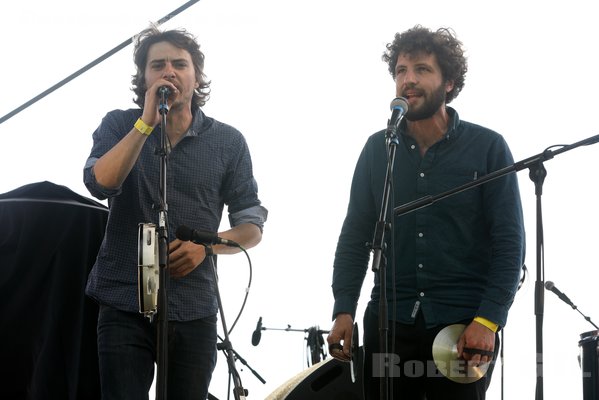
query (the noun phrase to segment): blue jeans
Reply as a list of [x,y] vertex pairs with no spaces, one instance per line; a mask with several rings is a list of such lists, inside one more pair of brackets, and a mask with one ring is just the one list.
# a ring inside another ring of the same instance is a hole
[[[157,353],[157,323],[155,319],[152,323],[141,314],[120,311],[101,304],[98,319],[98,350],[102,400],[147,400],[154,376],[154,365]],[[202,319],[184,322],[168,321],[168,344],[167,353],[168,367],[166,384],[167,390],[167,399],[178,400],[192,399],[197,400],[205,400],[217,357],[217,338],[216,315]]]

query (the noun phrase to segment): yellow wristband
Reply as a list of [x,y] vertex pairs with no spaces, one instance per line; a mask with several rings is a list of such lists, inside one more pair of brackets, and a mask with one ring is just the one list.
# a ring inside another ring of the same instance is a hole
[[474,322],[475,321],[483,325],[489,329],[494,332],[497,332],[499,325],[483,317],[478,316],[474,318]]
[[154,128],[153,127],[148,125],[140,118],[139,118],[134,125],[135,128],[141,133],[148,136],[151,134]]

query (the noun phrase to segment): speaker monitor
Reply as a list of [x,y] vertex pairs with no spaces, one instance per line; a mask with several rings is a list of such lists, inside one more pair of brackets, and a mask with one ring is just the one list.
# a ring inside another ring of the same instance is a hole
[[359,373],[354,383],[351,379],[350,363],[342,362],[332,358],[327,358],[321,362],[312,366],[307,370],[290,380],[279,388],[268,397],[268,400],[304,400],[308,399],[313,400],[363,400],[363,387],[361,375]]

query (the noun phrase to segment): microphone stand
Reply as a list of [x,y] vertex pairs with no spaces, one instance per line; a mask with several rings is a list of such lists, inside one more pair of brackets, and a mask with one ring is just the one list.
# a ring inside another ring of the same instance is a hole
[[546,289],[554,292],[558,298],[568,305],[574,310],[575,310],[588,322],[594,327],[598,330],[599,330],[599,326],[598,326],[591,320],[590,316],[588,316],[581,312],[575,304],[568,298],[562,293],[560,293],[553,288],[548,288],[547,285],[545,287]]
[[[320,358],[324,352],[318,352],[318,347],[322,348],[324,345],[324,339],[322,338],[322,334],[327,334],[331,331],[325,330],[321,330],[316,326],[305,329],[292,329],[290,325],[288,325],[287,328],[274,328],[260,327],[260,331],[265,330],[272,330],[292,332],[299,332],[308,333],[308,336],[306,337],[307,345],[310,349],[310,360],[313,365],[322,360]],[[307,366],[310,367],[310,361]],[[258,343],[254,344],[257,345]]]
[[581,312],[577,307],[578,306],[573,305],[572,308],[576,310],[582,317],[594,327],[598,330],[599,330],[599,326],[598,326],[591,320],[590,316],[588,316]]
[[245,400],[248,394],[246,389],[243,388],[240,376],[235,367],[235,361],[234,354],[236,354],[232,347],[229,337],[229,335],[220,294],[218,282],[218,276],[214,259],[215,255],[210,244],[204,244],[206,251],[206,256],[209,260],[213,274],[215,286],[215,290],[224,336],[222,343],[217,346],[218,349],[223,351],[226,357],[229,371],[229,378],[233,378],[234,388],[233,392],[235,400]]
[[[385,249],[385,233],[388,229],[392,232],[392,219],[389,214],[389,200],[392,187],[393,168],[395,159],[396,148],[399,143],[397,135],[397,130],[402,118],[398,118],[395,124],[389,122],[386,132],[387,160],[387,167],[383,192],[381,209],[379,219],[376,225],[372,244],[373,256],[372,271],[379,274],[380,289],[379,302],[379,351],[387,357],[389,353],[388,334],[389,329],[388,316],[388,310],[386,290],[386,258],[383,252]],[[386,400],[392,398],[392,391],[389,387],[389,366],[385,366],[384,371],[384,375],[380,380],[380,396],[381,400]],[[389,218],[391,222],[387,222]]]
[[537,361],[536,363],[537,369],[535,400],[542,400],[544,395],[543,390],[543,329],[544,307],[544,240],[541,199],[542,195],[542,185],[547,174],[543,164],[544,159],[550,159],[553,155],[548,155],[549,158],[544,157],[540,158],[529,167],[529,178],[535,183],[536,209],[536,265],[535,298],[534,309],[535,307],[536,339],[536,355]]
[[[240,356],[238,352],[233,349],[231,349],[235,357],[235,359],[239,360],[242,364],[248,368],[252,373],[261,383],[266,384],[266,382],[262,376],[248,364],[246,360]],[[223,350],[221,348],[221,344],[220,344],[216,346],[219,350]]]
[[158,230],[159,275],[158,296],[158,316],[157,339],[157,372],[156,395],[157,400],[167,400],[167,376],[168,354],[167,346],[168,330],[168,300],[167,291],[168,275],[167,271],[168,265],[168,238],[166,188],[166,172],[167,142],[166,117],[168,112],[167,95],[166,90],[160,90],[160,96],[159,112],[161,116],[161,143],[159,153],[161,158],[160,171],[160,202]]
[[322,331],[316,326],[308,329],[308,334],[306,338],[307,346],[310,352],[310,356],[308,366],[316,364],[326,358],[326,354],[324,350],[324,340],[322,335]]
[[[233,354],[235,359],[238,360],[252,372],[252,373],[261,383],[266,384],[266,382],[261,375],[250,366],[244,358],[242,358],[231,346],[231,351]],[[221,338],[221,343],[217,344],[217,349],[224,352],[226,357],[228,357],[228,355],[224,348],[224,342]],[[231,377],[233,375],[229,372],[228,393],[230,393],[231,381]]]
[[537,265],[537,280],[535,284],[536,343],[537,357],[536,363],[537,373],[535,400],[543,400],[543,349],[542,342],[543,338],[542,331],[544,303],[543,250],[543,235],[541,206],[542,186],[546,173],[543,162],[551,159],[555,156],[578,147],[599,143],[599,134],[569,145],[563,146],[557,150],[548,149],[541,153],[481,177],[477,180],[457,187],[437,195],[429,195],[397,207],[393,210],[396,216],[400,216],[424,207],[442,199],[480,185],[513,172],[517,172],[525,168],[529,168],[529,175],[535,184],[535,193],[537,200]]

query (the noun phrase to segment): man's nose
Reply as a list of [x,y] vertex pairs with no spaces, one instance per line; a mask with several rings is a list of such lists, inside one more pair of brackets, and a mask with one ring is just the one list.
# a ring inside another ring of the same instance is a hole
[[174,69],[172,65],[172,64],[167,62],[164,69],[163,74],[163,78],[166,79],[171,79],[175,77]]
[[417,83],[417,77],[414,71],[407,69],[403,75],[402,83],[407,84],[412,83]]

